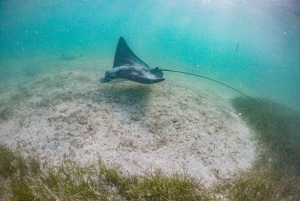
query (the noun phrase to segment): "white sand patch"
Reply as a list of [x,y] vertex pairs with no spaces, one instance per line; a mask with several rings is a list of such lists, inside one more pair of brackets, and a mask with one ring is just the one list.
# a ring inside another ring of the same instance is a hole
[[208,183],[215,181],[217,177],[227,177],[236,170],[249,168],[255,158],[255,143],[251,140],[252,134],[227,101],[207,88],[185,82],[171,77],[160,84],[145,85],[128,82],[112,84],[99,84],[99,79],[104,75],[104,71],[95,72],[91,70],[82,71],[78,69],[74,71],[68,71],[37,77],[30,83],[23,85],[23,95],[14,96],[14,100],[7,99],[5,105],[1,105],[0,111],[6,108],[11,112],[4,118],[0,119],[0,135],[2,143],[19,148],[30,154],[37,154],[44,160],[49,160],[53,164],[61,162],[65,157],[71,157],[82,162],[92,162],[101,157],[105,162],[121,164],[124,170],[134,173],[140,173],[149,168],[153,170],[159,167],[167,173],[178,172],[185,172]]

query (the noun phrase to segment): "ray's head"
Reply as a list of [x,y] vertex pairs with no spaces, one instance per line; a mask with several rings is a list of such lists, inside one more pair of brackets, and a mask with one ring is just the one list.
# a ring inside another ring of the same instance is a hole
[[106,71],[105,74],[106,75],[102,78],[100,80],[101,83],[108,83],[115,79],[117,75],[116,74],[116,73],[110,71]]
[[116,71],[120,68],[115,68],[117,69],[113,69],[105,72],[105,76],[102,78],[100,80],[101,83],[115,83],[125,81],[125,79],[120,78],[118,74],[118,71]]
[[100,79],[101,84],[102,83],[106,83],[110,82],[113,78],[111,78],[109,71],[106,71],[104,77]]

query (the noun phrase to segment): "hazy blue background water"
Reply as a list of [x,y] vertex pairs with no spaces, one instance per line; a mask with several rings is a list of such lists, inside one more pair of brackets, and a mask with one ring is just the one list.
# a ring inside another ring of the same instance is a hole
[[[89,54],[98,54],[100,58],[113,58],[118,37],[123,36],[137,55],[153,67],[158,66],[165,68],[155,61],[165,60],[169,67],[182,65],[185,71],[208,76],[219,80],[250,94],[250,96],[265,97],[279,101],[300,110],[300,1],[293,0],[187,0],[183,1],[175,0],[156,0],[150,1],[126,0],[74,0],[70,1],[38,0],[1,0],[0,5],[0,52],[1,56],[0,67],[2,73],[1,80],[8,76],[2,74],[5,68],[11,68],[7,63],[12,59],[29,59],[34,56],[60,54],[66,51],[76,49]],[[240,45],[236,52],[237,44]]]

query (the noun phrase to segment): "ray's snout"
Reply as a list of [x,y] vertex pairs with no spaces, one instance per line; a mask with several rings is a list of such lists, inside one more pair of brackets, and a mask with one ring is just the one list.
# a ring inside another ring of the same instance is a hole
[[106,83],[105,78],[106,77],[104,77],[100,79],[100,83]]
[[105,75],[104,77],[100,79],[100,83],[108,83],[109,81],[110,80],[106,78],[108,78],[109,71],[107,71],[106,70]]

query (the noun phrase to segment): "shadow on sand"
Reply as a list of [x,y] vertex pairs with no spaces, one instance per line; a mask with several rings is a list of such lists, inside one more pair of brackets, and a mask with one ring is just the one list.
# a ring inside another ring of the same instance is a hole
[[92,100],[97,103],[105,101],[105,103],[110,105],[115,108],[131,116],[135,114],[139,116],[139,118],[144,116],[144,115],[147,110],[149,100],[151,91],[151,86],[145,85],[123,84],[119,85],[109,84],[104,88],[102,88],[96,91],[92,97]]

